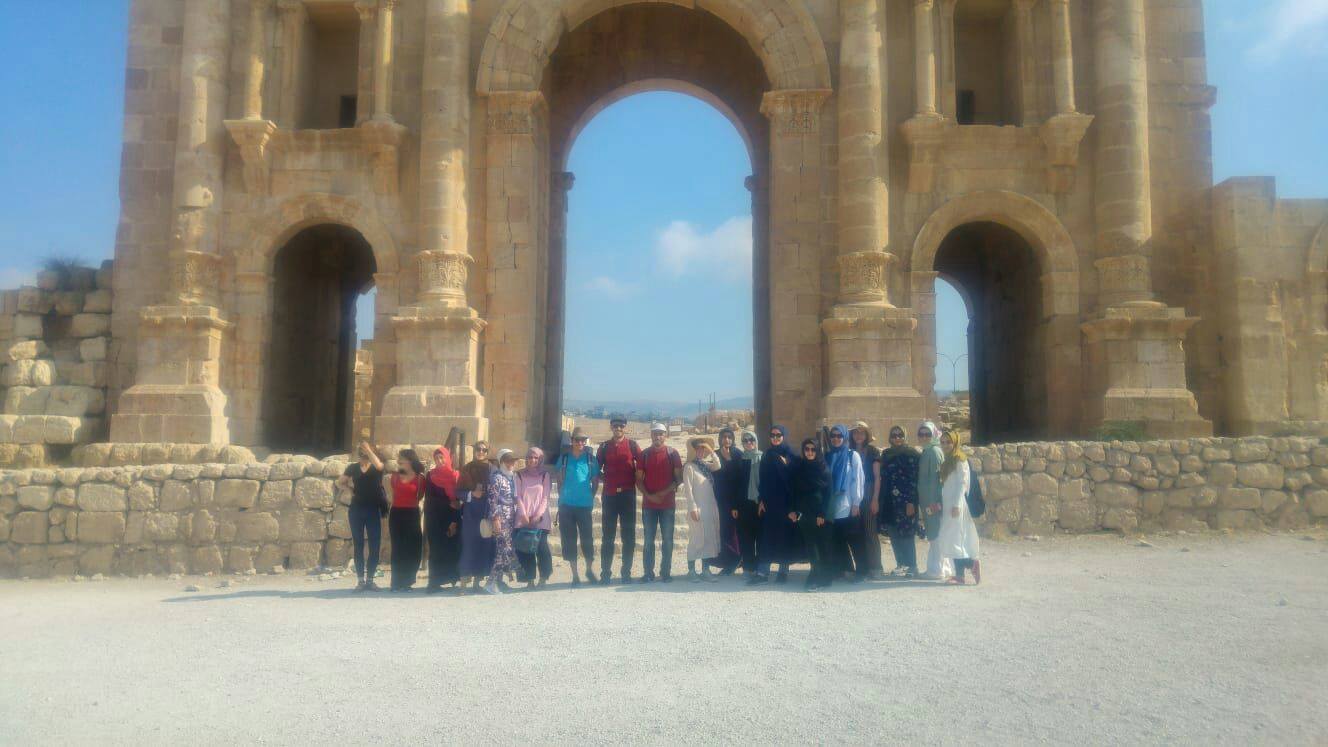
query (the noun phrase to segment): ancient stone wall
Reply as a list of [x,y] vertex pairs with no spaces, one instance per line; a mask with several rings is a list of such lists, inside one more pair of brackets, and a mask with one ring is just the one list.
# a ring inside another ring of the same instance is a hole
[[[346,461],[271,456],[264,462],[101,466],[59,469],[30,469],[0,473],[0,576],[41,577],[50,575],[241,572],[345,565],[350,557],[348,494],[334,485]],[[1296,528],[1328,520],[1328,447],[1311,438],[1256,438],[1135,442],[1070,442],[1013,444],[973,449],[971,464],[982,480],[989,509],[980,522],[983,533],[995,537],[1062,532]],[[162,457],[159,453],[117,444],[117,452],[84,446],[84,462],[111,463]],[[229,447],[192,455],[220,459],[253,458],[244,449]],[[677,542],[686,543],[686,522],[680,518]]]
[[1328,448],[1315,439],[1253,437],[1242,439],[1216,438],[1138,442],[1064,442],[1009,444],[972,449],[970,464],[982,479],[989,512],[980,520],[984,533],[999,536],[1106,530],[1134,531],[1230,529],[1297,528],[1328,518]]
[[74,266],[62,272],[40,272],[35,285],[0,292],[0,350],[4,350],[0,372],[0,468],[40,467],[65,458],[73,445],[104,438],[107,401],[107,369],[112,350],[110,334],[112,299],[110,261],[99,270]]

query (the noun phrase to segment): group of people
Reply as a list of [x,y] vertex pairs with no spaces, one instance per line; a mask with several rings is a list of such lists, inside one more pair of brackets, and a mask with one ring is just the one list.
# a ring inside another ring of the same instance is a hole
[[[617,538],[621,531],[620,583],[633,583],[638,497],[644,537],[642,582],[671,582],[676,513],[680,501],[689,525],[686,555],[689,580],[708,583],[741,570],[750,585],[787,582],[791,563],[811,562],[804,589],[817,592],[837,581],[859,582],[884,576],[878,534],[889,538],[896,562],[892,575],[965,584],[967,570],[979,584],[978,535],[970,507],[976,487],[959,434],[923,422],[917,431],[920,449],[909,445],[903,428],[892,427],[887,449],[879,450],[866,423],[831,428],[826,439],[805,439],[795,453],[782,426],[771,427],[768,447],[761,451],[754,432],[721,429],[717,443],[707,435],[689,439],[686,459],[666,443],[667,428],[652,424],[650,445],[643,448],[627,435],[627,420],[617,416],[610,421],[611,437],[592,450],[587,434],[578,426],[552,464],[539,447],[530,448],[522,465],[513,451],[501,448],[491,459],[487,442],[476,442],[471,461],[457,469],[450,449],[438,448],[427,470],[414,450],[402,450],[390,475],[371,446],[361,443],[358,457],[338,482],[353,493],[349,511],[358,591],[375,590],[383,514],[387,516],[391,543],[391,591],[408,592],[415,584],[428,540],[428,592],[451,586],[502,594],[511,579],[534,587],[546,585],[553,568],[548,536],[559,529],[563,559],[571,565],[572,585],[612,583]],[[598,492],[602,508],[600,574],[593,572],[592,510]],[[919,537],[930,541],[926,569],[918,568],[915,543]]]

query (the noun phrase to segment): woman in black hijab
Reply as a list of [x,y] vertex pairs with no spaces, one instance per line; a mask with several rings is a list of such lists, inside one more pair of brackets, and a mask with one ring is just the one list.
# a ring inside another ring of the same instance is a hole
[[798,457],[787,444],[787,431],[783,426],[775,425],[770,430],[771,447],[762,455],[759,471],[759,496],[758,513],[761,524],[757,550],[757,570],[748,581],[749,586],[768,583],[771,566],[776,564],[780,566],[776,580],[780,584],[787,581],[788,567],[793,558],[796,528],[788,516],[790,509],[789,477]]
[[805,590],[810,592],[829,587],[836,572],[832,549],[833,524],[826,519],[826,511],[831,499],[831,473],[814,440],[806,438],[801,445],[801,456],[795,463],[790,475],[789,490],[792,499],[788,517],[801,531],[812,567],[805,585]]

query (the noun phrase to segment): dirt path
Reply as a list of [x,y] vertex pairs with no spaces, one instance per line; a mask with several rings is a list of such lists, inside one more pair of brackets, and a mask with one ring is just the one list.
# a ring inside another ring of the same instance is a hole
[[1152,547],[1109,535],[985,544],[987,576],[982,587],[957,589],[918,583],[874,583],[813,595],[796,593],[802,570],[787,587],[744,588],[738,578],[711,585],[688,584],[569,589],[561,566],[548,590],[497,597],[349,594],[349,578],[327,581],[301,576],[259,577],[218,589],[221,579],[0,582],[0,743],[416,743],[420,741],[593,743],[1132,742],[1310,743],[1328,741],[1328,581],[1328,542],[1321,533],[1309,541],[1296,536],[1185,536],[1151,539]]

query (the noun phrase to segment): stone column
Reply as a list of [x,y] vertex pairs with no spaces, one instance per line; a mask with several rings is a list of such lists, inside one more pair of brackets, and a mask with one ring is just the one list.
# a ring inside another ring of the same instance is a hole
[[819,329],[820,318],[822,257],[821,225],[823,221],[821,108],[830,90],[778,90],[765,93],[761,110],[771,121],[770,144],[770,274],[772,410],[773,421],[786,425],[792,434],[808,433],[820,423],[823,355]]
[[1032,126],[1036,124],[1037,109],[1035,100],[1036,90],[1035,40],[1033,26],[1032,7],[1035,0],[1014,0],[1013,9],[1015,16],[1016,46],[1020,109],[1020,126]]
[[1095,204],[1098,289],[1097,318],[1083,324],[1093,391],[1085,421],[1090,426],[1108,422],[1141,423],[1149,436],[1170,438],[1212,434],[1212,423],[1199,417],[1196,400],[1186,385],[1183,339],[1197,319],[1186,316],[1183,309],[1170,308],[1154,301],[1149,260],[1151,227],[1147,51],[1145,42],[1143,0],[1098,0],[1093,4],[1097,121]]
[[[484,324],[468,301],[469,268],[467,171],[471,96],[468,85],[470,0],[427,0],[426,17],[422,118],[420,138],[420,250],[416,257],[419,273],[417,304],[400,309],[392,321],[396,332],[397,384],[385,396],[381,415],[376,420],[376,434],[381,442],[393,444],[434,444],[442,442],[451,427],[460,427],[471,440],[485,437],[484,401],[477,388],[478,336]],[[364,126],[371,128],[400,128],[389,117],[378,119],[383,110],[375,105],[375,119]],[[390,37],[390,4],[385,2],[380,13],[380,53],[385,23]]]
[[249,0],[248,41],[248,60],[244,93],[244,118],[250,120],[262,120],[263,82],[265,71],[266,26],[265,21],[270,8],[270,0]]
[[770,218],[768,181],[763,175],[754,174],[745,178],[744,185],[751,195],[751,213],[753,221],[752,283],[753,317],[754,402],[757,433],[768,433],[772,414],[771,293],[770,243],[769,238]]
[[223,118],[226,104],[230,18],[230,0],[187,0],[183,25],[178,125],[173,182],[174,231],[169,250],[169,283],[160,305],[143,308],[137,351],[135,384],[123,393],[110,427],[112,442],[229,443],[226,396],[219,387],[221,345],[230,324],[223,319],[217,306],[220,281],[219,228],[227,142]]
[[1076,111],[1072,38],[1072,32],[1070,20],[1069,0],[1049,0],[1053,57],[1053,85],[1056,114],[1068,114]]
[[486,311],[490,324],[485,334],[484,381],[492,440],[517,447],[540,438],[543,409],[538,403],[544,392],[538,383],[540,360],[543,356],[541,319],[545,310],[539,307],[539,290],[546,257],[545,250],[548,165],[544,99],[538,91],[494,92],[487,97],[486,226],[490,296]]
[[550,180],[549,248],[548,253],[548,306],[545,327],[545,361],[543,422],[544,426],[541,441],[547,453],[556,454],[561,445],[562,417],[562,394],[564,378],[564,348],[566,335],[567,261],[567,226],[568,194],[575,181],[572,172],[554,172]]
[[398,0],[380,0],[376,26],[375,64],[373,77],[374,111],[373,119],[382,122],[392,122],[390,77],[393,60],[393,16]]
[[296,129],[299,120],[298,103],[298,92],[300,49],[302,40],[302,31],[307,15],[303,0],[278,0],[278,9],[281,21],[280,30],[283,39],[281,61],[279,100],[277,121],[282,126],[289,129]]
[[939,106],[941,114],[949,120],[955,120],[957,103],[956,83],[955,32],[955,8],[957,0],[941,0],[939,8],[940,20],[940,99]]
[[372,111],[376,41],[375,19],[378,0],[356,0],[354,6],[359,18],[359,39],[357,73],[357,103],[356,122],[357,126],[371,119]]
[[897,309],[890,303],[888,270],[893,255],[888,253],[887,194],[881,142],[883,95],[880,55],[883,39],[877,0],[844,0],[840,5],[841,35],[839,110],[839,293],[833,313],[821,323],[826,339],[828,389],[823,410],[828,422],[866,420],[875,428],[886,428],[902,420],[914,421],[925,415],[925,400],[913,387],[913,333],[917,323],[909,309]]
[[914,31],[915,115],[901,125],[901,131],[909,147],[909,192],[930,192],[934,187],[936,163],[948,121],[936,109],[936,59],[933,20],[934,0],[914,0]]

